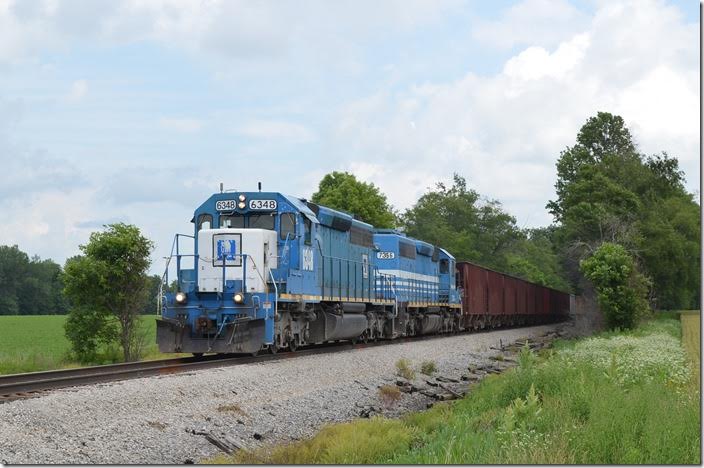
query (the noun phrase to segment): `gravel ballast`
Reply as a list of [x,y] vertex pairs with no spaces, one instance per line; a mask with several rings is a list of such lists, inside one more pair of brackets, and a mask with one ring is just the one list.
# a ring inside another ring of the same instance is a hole
[[355,419],[366,408],[379,408],[384,415],[395,416],[405,412],[424,408],[431,399],[419,393],[404,393],[399,402],[385,408],[379,400],[378,387],[385,384],[394,384],[397,380],[395,364],[401,357],[410,360],[417,371],[422,361],[434,361],[437,367],[436,375],[459,379],[469,366],[487,364],[496,353],[493,348],[523,339],[537,337],[556,329],[555,324],[533,327],[468,334],[273,361],[53,391],[41,397],[0,404],[0,462],[10,464],[79,463],[134,464],[164,463],[173,464],[196,462],[223,452],[206,438],[207,433],[242,447],[254,447],[260,444],[299,439],[311,435],[324,424]]

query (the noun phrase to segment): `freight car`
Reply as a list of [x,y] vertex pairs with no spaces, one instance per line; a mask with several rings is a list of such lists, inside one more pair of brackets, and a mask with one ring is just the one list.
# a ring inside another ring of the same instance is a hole
[[[447,332],[512,323],[495,317],[502,314],[493,290],[488,290],[485,303],[474,294],[474,280],[468,276],[461,283],[466,305],[462,307],[457,282],[468,267],[462,266],[457,278],[454,256],[442,248],[407,236],[397,230],[377,229],[345,213],[298,198],[274,192],[233,192],[220,189],[197,208],[191,221],[194,225],[194,235],[176,234],[162,283],[161,315],[157,320],[157,342],[161,352],[218,353],[257,353],[265,348],[274,353],[283,348],[294,351],[300,346],[341,340],[362,341]],[[543,303],[524,307],[525,323],[533,323],[543,319],[529,316],[544,312]],[[176,281],[168,277],[174,261]],[[486,276],[477,280],[489,288]]]
[[[294,350],[303,345],[343,340],[370,340],[459,330],[461,319],[460,301],[454,278],[454,258],[444,249],[406,236],[398,231],[377,229],[344,213],[294,197],[272,192],[221,192],[211,196],[194,211],[194,235],[176,234],[169,261],[176,262],[176,281],[173,289],[169,288],[169,264],[164,275],[161,316],[157,320],[157,341],[161,352],[220,353],[256,353],[265,348],[273,353],[282,348]],[[192,245],[192,253],[183,253],[181,249]]]
[[470,262],[457,262],[457,285],[461,294],[462,310],[461,325],[463,329],[472,330],[505,326],[543,324],[565,319],[570,312],[571,296],[563,292],[489,269]]

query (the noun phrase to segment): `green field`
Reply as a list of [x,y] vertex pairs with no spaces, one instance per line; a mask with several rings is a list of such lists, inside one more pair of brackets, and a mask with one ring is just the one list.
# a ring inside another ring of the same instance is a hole
[[[0,374],[6,374],[74,367],[81,365],[70,357],[70,345],[64,334],[63,325],[67,316],[57,315],[44,315],[40,316],[0,316]],[[158,351],[155,341],[155,315],[141,317],[141,328],[147,337],[143,357],[147,359],[166,357]],[[99,360],[94,364],[107,364],[121,361],[121,353],[118,348],[102,350]]]
[[427,411],[410,414],[400,419],[375,418],[328,426],[311,439],[252,451],[240,451],[231,457],[216,457],[210,463],[325,464],[376,464],[380,463],[423,464],[701,464],[700,437],[699,385],[681,341],[682,333],[679,320],[665,319],[647,323],[632,332],[609,332],[582,340],[556,342],[554,348],[537,356],[525,348],[519,355],[519,367],[486,378],[464,398],[449,404],[439,404]]
[[701,345],[700,311],[685,311],[680,314],[680,318],[682,327],[682,336],[683,344],[693,362],[693,367],[698,374],[700,367]]

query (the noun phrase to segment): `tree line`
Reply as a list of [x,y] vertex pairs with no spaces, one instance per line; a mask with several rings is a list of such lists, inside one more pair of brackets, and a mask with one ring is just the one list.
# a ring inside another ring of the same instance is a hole
[[[0,245],[0,315],[58,315],[67,314],[72,304],[64,293],[64,270],[61,265],[50,259],[42,259],[36,255],[31,257],[16,246]],[[147,295],[147,299],[139,309],[139,314],[155,314],[157,310],[157,296],[161,279],[159,275],[150,275],[145,278]]]

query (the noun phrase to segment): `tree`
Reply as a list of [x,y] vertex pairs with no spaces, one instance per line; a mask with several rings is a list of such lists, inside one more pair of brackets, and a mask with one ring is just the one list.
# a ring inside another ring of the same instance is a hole
[[642,274],[637,271],[634,260],[623,247],[617,244],[607,242],[602,244],[591,256],[580,262],[580,267],[585,276],[593,283],[597,294],[597,301],[605,317],[607,324],[610,328],[633,328],[637,323],[638,319],[647,313],[648,307],[646,297],[648,289],[648,281]]
[[27,254],[19,250],[18,245],[11,246],[0,246],[0,313],[4,315],[15,315],[20,314],[20,310],[18,293],[22,284],[26,277],[29,260]]
[[351,173],[335,171],[324,176],[318,187],[318,191],[313,194],[311,201],[331,208],[351,213],[360,220],[379,228],[393,228],[396,224],[396,217],[384,194],[374,184],[360,181]]
[[699,206],[685,190],[677,159],[663,153],[648,157],[638,153],[636,145],[622,117],[599,111],[596,117],[589,118],[578,134],[576,144],[562,152],[557,163],[556,199],[546,205],[559,225],[555,233],[555,241],[564,261],[566,270],[571,282],[577,287],[581,279],[580,261],[604,242],[618,243],[625,248],[653,281],[651,298],[654,305],[661,308],[688,308],[696,305],[699,297],[700,261],[698,250],[700,226]]
[[598,112],[597,117],[590,117],[580,130],[576,145],[562,152],[557,163],[558,178],[555,186],[558,197],[556,201],[550,201],[547,206],[558,222],[562,220],[565,210],[565,200],[572,184],[583,178],[582,170],[586,167],[592,167],[601,162],[607,157],[618,158],[623,162],[631,161],[638,158],[631,135],[622,118],[605,112]]
[[61,267],[50,259],[42,260],[36,255],[31,258],[15,246],[0,246],[0,315],[27,315],[50,314],[62,314],[66,312],[67,308],[62,291],[63,287],[60,276]]
[[[67,321],[67,338],[81,340],[81,333],[72,333],[77,324],[85,325],[88,321],[92,325],[85,327],[83,339],[93,336],[109,336],[108,329],[112,320],[117,321],[119,332],[119,343],[122,348],[125,361],[136,360],[139,356],[141,341],[137,328],[138,315],[143,309],[146,298],[147,277],[146,273],[150,265],[149,256],[154,243],[142,235],[137,227],[120,223],[107,225],[105,231],[92,233],[88,244],[79,246],[84,255],[70,259],[66,262],[64,274],[65,292],[73,307],[71,311],[73,318]],[[76,341],[72,341],[76,351],[77,347]]]
[[468,189],[464,177],[454,174],[453,185],[449,187],[442,183],[437,183],[435,189],[424,194],[413,207],[404,213],[403,222],[408,235],[445,248],[458,259],[477,262],[488,267],[501,270],[505,269],[505,254],[513,243],[522,238],[522,234],[515,224],[515,218],[504,212],[499,201],[491,200],[482,202],[478,193],[472,189]]
[[570,288],[565,278],[565,274],[559,256],[555,250],[553,241],[554,227],[523,230],[525,238],[517,241],[507,253],[506,258],[507,267],[506,272],[525,279],[532,282],[567,292]]
[[558,257],[553,247],[553,229],[549,228],[520,230],[517,226],[515,218],[504,211],[502,206],[497,200],[483,200],[477,192],[467,187],[466,179],[454,173],[452,186],[448,187],[442,183],[437,183],[434,189],[423,195],[413,207],[405,212],[402,219],[408,235],[445,248],[459,260],[471,261],[499,271],[515,275],[530,281],[563,290],[568,289]]
[[151,275],[147,277],[147,285],[146,289],[147,293],[147,299],[143,309],[140,314],[149,315],[153,315],[158,313],[158,297],[162,280],[161,276],[157,275]]

